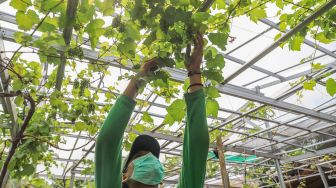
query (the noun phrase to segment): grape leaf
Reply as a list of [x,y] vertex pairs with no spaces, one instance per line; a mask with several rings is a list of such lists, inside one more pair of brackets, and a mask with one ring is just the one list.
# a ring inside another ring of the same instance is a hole
[[254,9],[248,13],[250,17],[250,18],[253,22],[257,23],[257,22],[259,19],[267,17],[266,10],[263,8],[258,8]]
[[321,32],[315,35],[316,39],[317,40],[323,43],[328,44],[334,41],[329,39],[328,39],[323,32]]
[[125,28],[125,32],[127,36],[128,37],[135,40],[139,40],[140,38],[140,34],[139,30],[136,26],[136,25],[129,23],[127,24],[126,24]]
[[314,88],[316,85],[316,81],[314,80],[307,80],[309,81],[305,81],[303,84],[303,88],[307,90],[314,90]]
[[206,112],[207,116],[217,117],[218,115],[219,105],[217,101],[213,99],[208,98],[206,102]]
[[35,171],[35,167],[31,164],[25,164],[21,167],[23,168],[22,173],[22,175],[28,175],[26,176],[32,175]]
[[223,55],[219,54],[218,53],[215,57],[215,58],[212,59],[207,61],[206,63],[207,67],[211,69],[214,68],[220,68],[220,69],[224,68],[225,63]]
[[172,125],[173,125],[175,121],[174,120],[170,114],[167,114],[164,119],[163,124],[167,124],[171,126]]
[[39,28],[39,31],[45,32],[49,32],[54,31],[57,29],[58,29],[58,19],[54,17],[55,18],[51,18],[49,15],[43,22]]
[[149,123],[153,123],[153,121],[152,117],[147,113],[149,112],[144,112],[142,118],[143,121]]
[[26,11],[29,6],[33,4],[32,3],[31,0],[11,0],[10,5],[11,6],[17,10],[20,11]]
[[32,29],[33,25],[37,24],[39,22],[39,18],[35,11],[31,10],[28,10],[27,13],[26,13],[22,11],[18,11],[16,14],[16,19],[19,29],[25,30],[26,31]]
[[181,99],[177,99],[171,103],[166,109],[168,113],[174,120],[179,122],[182,121],[182,120],[185,115],[185,102]]
[[301,44],[303,43],[304,39],[305,38],[299,35],[295,36],[292,40],[289,41],[289,48],[294,51],[300,51],[301,49]]
[[100,19],[94,19],[86,26],[85,31],[88,33],[91,45],[91,47],[93,50],[96,46],[98,42],[100,36],[104,34],[104,29],[102,28],[105,23],[104,20]]
[[227,49],[225,47],[227,43],[228,35],[227,33],[210,33],[209,36],[208,35],[210,41],[215,45],[216,45],[223,50]]
[[332,98],[336,93],[336,82],[333,78],[329,78],[326,82],[326,89],[330,96],[331,94]]
[[210,86],[206,88],[206,93],[208,97],[212,98],[216,98],[220,97],[220,95],[217,88],[213,86]]

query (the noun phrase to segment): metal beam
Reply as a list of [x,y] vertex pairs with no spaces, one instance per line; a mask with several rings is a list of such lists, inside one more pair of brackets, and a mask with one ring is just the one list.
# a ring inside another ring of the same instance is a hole
[[[9,75],[8,70],[4,69],[3,66],[6,67],[5,61],[6,63],[8,59],[5,54],[5,48],[3,40],[4,38],[4,33],[0,31],[0,66],[1,64],[0,68],[0,82],[1,80],[0,87],[0,92],[7,92],[7,93],[11,92],[11,88],[8,83],[9,83],[10,76]],[[9,114],[10,114],[11,123],[11,135],[13,139],[18,130],[17,123],[17,114],[14,101],[14,98],[5,97],[1,97],[0,99],[3,107],[4,113]]]
[[324,172],[321,166],[317,165],[317,168],[321,177],[323,183],[325,188],[329,188],[329,185]]
[[[315,49],[315,48],[321,52],[323,52],[323,53],[328,55],[334,58],[336,58],[336,54],[335,54],[331,51],[307,39],[304,39],[304,43],[311,47]],[[275,23],[270,20],[266,19],[261,19],[258,21],[260,21],[265,24],[279,31],[281,31],[279,25]],[[288,30],[285,31],[288,32]]]
[[[281,188],[286,188],[286,186],[284,182],[284,178],[283,177],[281,168],[280,164],[280,160],[278,159],[273,160],[275,161],[276,171],[277,171],[279,183]],[[273,132],[268,132],[268,138],[271,139],[272,139],[273,134],[271,133]],[[272,146],[271,149],[272,147],[272,153],[277,149],[276,146]],[[268,122],[265,122],[266,129],[267,128],[269,128],[270,127]]]
[[325,4],[320,8],[292,29],[287,32],[276,41],[273,43],[268,47],[258,54],[251,60],[242,66],[242,67],[226,78],[222,84],[226,84],[232,80],[247,69],[264,57],[291,37],[311,22],[324,13],[330,9],[336,4],[336,0],[331,0]]
[[258,93],[258,92],[247,89],[229,84],[225,84],[227,85],[218,85],[217,87],[218,89],[221,93],[241,98],[261,103],[265,104],[291,112],[295,112],[299,114],[303,114],[309,116],[322,120],[330,122],[336,122],[336,116],[334,116],[327,114],[319,112],[300,106],[285,102],[276,100],[272,98],[267,97]]
[[295,161],[306,160],[313,157],[322,156],[326,154],[329,154],[336,153],[336,146],[334,147],[332,147],[316,151],[315,153],[309,153],[305,154],[283,159],[281,160],[285,163],[293,162]]
[[[298,138],[299,137],[309,134],[312,132],[315,132],[323,129],[330,128],[336,126],[336,124],[331,124],[329,125],[328,125],[324,127],[319,127],[314,129],[310,132],[301,132],[286,138],[279,140],[274,140],[274,142],[260,146],[255,148],[256,150],[267,147],[272,146],[279,143],[279,142],[282,143],[289,140]],[[311,125],[315,124],[317,123],[314,123]]]
[[[290,76],[286,77],[282,80],[271,81],[271,82],[263,84],[258,86],[259,89],[263,89],[274,85],[277,84],[278,84],[288,81],[308,75],[312,73],[317,72],[317,70],[315,70],[311,69],[311,70],[304,71]],[[326,68],[336,68],[336,62],[333,62],[326,65]]]
[[279,159],[277,159],[275,160],[276,170],[278,175],[279,183],[281,188],[286,188],[286,186],[284,182],[284,177],[283,179],[282,171],[280,166],[280,162]]

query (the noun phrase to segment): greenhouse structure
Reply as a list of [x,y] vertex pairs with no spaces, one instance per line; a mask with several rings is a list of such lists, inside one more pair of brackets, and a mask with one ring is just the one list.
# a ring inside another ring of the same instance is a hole
[[[204,44],[201,72],[209,137],[209,146],[204,184],[208,188],[231,187],[330,188],[336,186],[336,0],[134,0],[0,0],[0,164],[1,168],[0,181],[1,188],[24,187],[95,187],[95,148],[99,130],[114,103],[146,60],[154,58],[161,64],[146,79],[147,85],[140,88],[137,103],[126,128],[121,146],[123,161],[127,157],[134,139],[139,135],[150,135],[158,141],[161,149],[160,161],[164,167],[165,175],[159,187],[178,187],[182,165],[183,141],[186,124],[186,105],[183,98],[190,85],[184,63],[190,60],[190,48],[194,46],[195,35],[202,33]],[[196,142],[189,143],[195,147],[200,143]]]

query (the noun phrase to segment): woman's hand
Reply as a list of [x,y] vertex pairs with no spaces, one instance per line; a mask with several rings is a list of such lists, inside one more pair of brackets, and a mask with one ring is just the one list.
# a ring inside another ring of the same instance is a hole
[[203,53],[203,47],[204,45],[203,38],[202,34],[201,34],[198,32],[194,39],[194,48],[192,54],[190,58],[190,62],[185,62],[185,66],[188,71],[196,72],[200,72],[200,67],[202,63]]
[[203,40],[203,36],[199,33],[198,32],[194,40],[194,47],[193,52],[190,58],[190,62],[186,62],[185,65],[185,66],[188,71],[188,76],[190,80],[190,85],[188,89],[188,90],[190,93],[198,90],[203,88],[201,76],[201,70],[200,70],[202,62],[203,56],[203,47],[204,45]]
[[136,96],[140,87],[141,87],[146,83],[145,79],[140,79],[143,78],[144,78],[148,76],[152,73],[159,68],[156,58],[154,58],[147,61],[141,65],[140,70],[136,76],[130,80],[130,81],[123,94],[129,97],[134,99]]
[[153,72],[159,68],[158,63],[156,58],[153,58],[147,61],[143,64],[141,65],[139,73],[138,73],[140,77],[144,77],[143,78],[148,76],[153,73]]

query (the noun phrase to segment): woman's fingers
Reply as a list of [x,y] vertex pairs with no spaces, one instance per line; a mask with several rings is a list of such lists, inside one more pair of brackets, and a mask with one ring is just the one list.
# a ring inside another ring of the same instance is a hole
[[198,45],[199,44],[202,48],[204,44],[203,37],[201,33],[197,32]]

